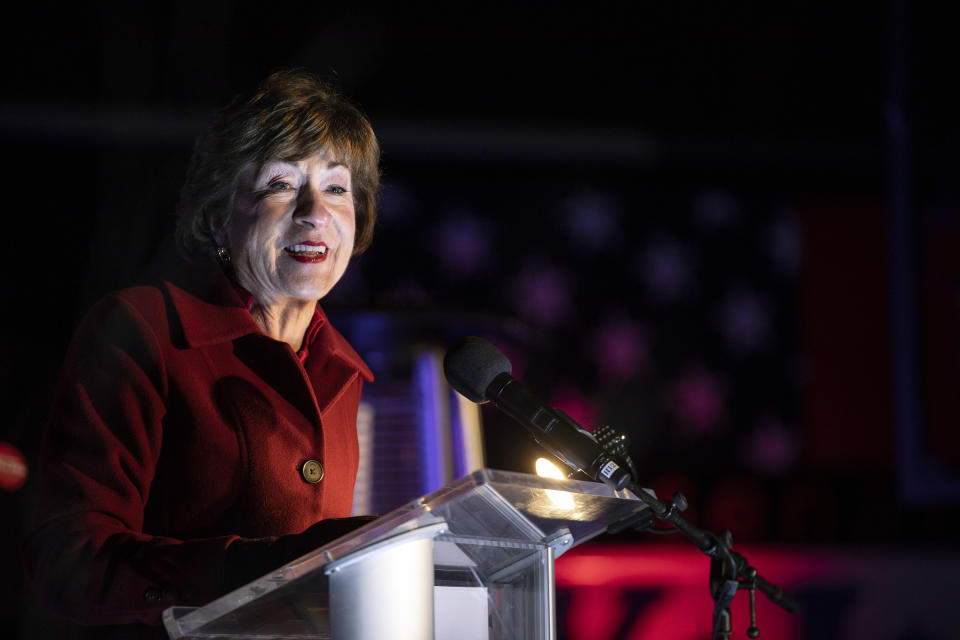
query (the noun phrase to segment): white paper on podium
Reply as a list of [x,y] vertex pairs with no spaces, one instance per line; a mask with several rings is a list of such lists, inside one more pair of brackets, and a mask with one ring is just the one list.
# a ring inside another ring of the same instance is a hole
[[462,587],[434,586],[435,640],[488,640],[490,636],[488,614],[487,590],[483,587]]

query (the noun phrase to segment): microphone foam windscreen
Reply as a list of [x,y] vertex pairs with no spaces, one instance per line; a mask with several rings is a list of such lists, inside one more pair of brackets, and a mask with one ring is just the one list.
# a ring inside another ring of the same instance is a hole
[[502,373],[511,373],[512,369],[510,362],[504,354],[491,343],[478,337],[468,337],[449,350],[444,359],[444,373],[451,387],[472,401],[479,403],[486,401],[485,392],[496,376]]

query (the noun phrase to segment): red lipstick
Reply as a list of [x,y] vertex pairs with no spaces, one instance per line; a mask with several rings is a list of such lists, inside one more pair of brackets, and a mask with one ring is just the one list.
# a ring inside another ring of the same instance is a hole
[[284,252],[293,259],[302,263],[317,263],[322,262],[326,259],[328,252],[328,247],[324,242],[306,241],[301,241],[283,248]]

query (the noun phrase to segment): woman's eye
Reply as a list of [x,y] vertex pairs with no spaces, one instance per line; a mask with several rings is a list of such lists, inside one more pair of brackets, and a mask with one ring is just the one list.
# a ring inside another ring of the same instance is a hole
[[277,180],[269,183],[269,189],[273,191],[284,191],[292,189],[293,187],[289,182]]
[[338,194],[342,194],[347,193],[347,190],[344,188],[336,185],[332,185],[327,187],[327,192]]

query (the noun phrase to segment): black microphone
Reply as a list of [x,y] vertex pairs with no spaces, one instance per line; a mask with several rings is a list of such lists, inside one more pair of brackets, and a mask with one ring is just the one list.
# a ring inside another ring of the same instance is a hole
[[444,359],[444,372],[451,387],[473,402],[482,403],[488,400],[528,429],[535,440],[570,467],[610,486],[615,490],[623,489],[633,479],[627,463],[618,456],[604,449],[594,438],[563,411],[550,408],[511,375],[512,367],[506,356],[490,343],[478,337],[468,337],[448,351]]

